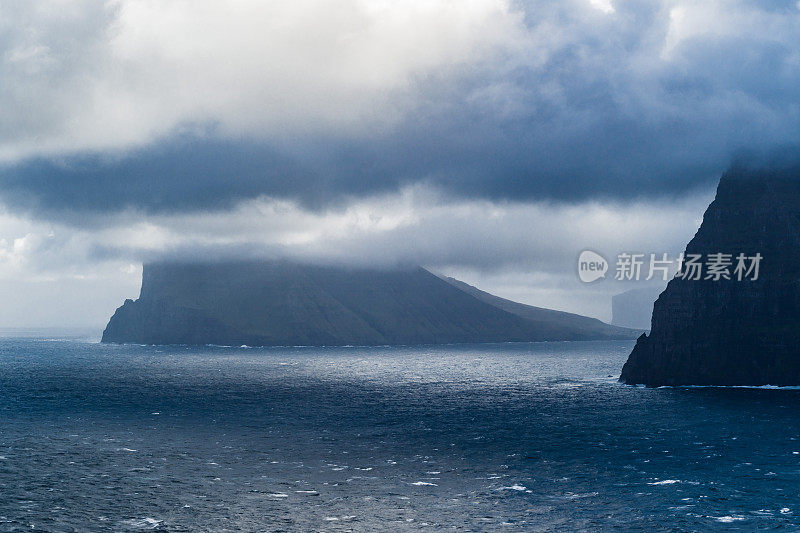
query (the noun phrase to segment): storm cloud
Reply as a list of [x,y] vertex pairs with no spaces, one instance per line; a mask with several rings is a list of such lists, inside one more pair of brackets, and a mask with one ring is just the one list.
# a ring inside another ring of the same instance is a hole
[[695,187],[707,189],[738,153],[796,143],[800,137],[800,8],[795,4],[751,1],[719,2],[570,0],[563,2],[476,0],[465,2],[387,2],[350,0],[333,5],[315,1],[223,4],[202,1],[136,2],[76,2],[66,17],[55,17],[48,2],[14,3],[4,10],[0,132],[0,184],[5,204],[45,217],[81,219],[81,212],[110,213],[128,209],[157,213],[231,208],[241,201],[262,196],[296,201],[308,208],[324,208],[422,183],[458,198],[496,200],[581,202],[685,195]]

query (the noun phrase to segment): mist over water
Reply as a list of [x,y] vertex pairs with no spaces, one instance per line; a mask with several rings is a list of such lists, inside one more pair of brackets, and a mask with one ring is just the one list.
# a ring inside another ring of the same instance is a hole
[[800,427],[799,390],[698,388],[646,389],[623,386],[615,381],[633,342],[593,342],[365,348],[294,348],[276,349],[110,346],[77,341],[17,338],[0,340],[0,530],[96,531],[297,530],[405,530],[462,528],[469,530],[542,531],[623,528],[690,530],[800,527]]

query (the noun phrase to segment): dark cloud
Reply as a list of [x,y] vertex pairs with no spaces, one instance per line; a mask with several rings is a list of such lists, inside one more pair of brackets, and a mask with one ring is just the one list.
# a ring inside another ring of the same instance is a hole
[[[454,76],[416,80],[421,89],[418,103],[400,122],[365,135],[330,131],[305,135],[271,133],[268,141],[217,134],[196,136],[174,135],[134,150],[109,155],[106,151],[29,159],[6,166],[0,172],[2,194],[7,204],[36,211],[42,216],[79,216],[83,213],[108,213],[129,207],[153,213],[227,208],[242,199],[263,195],[291,199],[316,208],[417,183],[427,183],[456,196],[502,200],[545,200],[575,202],[590,199],[626,199],[683,194],[694,187],[710,185],[741,150],[756,152],[800,141],[800,78],[798,9],[782,2],[747,2],[717,5],[720,15],[706,31],[677,30],[671,13],[658,2],[619,3],[611,16],[570,1],[556,6],[534,3],[522,5],[531,41],[525,48]],[[772,24],[761,31],[739,27],[744,16],[759,16]],[[545,57],[534,60],[539,41],[548,42]],[[705,22],[692,20],[688,11],[690,29]]]
[[199,209],[226,208],[237,200],[267,193],[280,193],[284,195],[298,195],[314,181],[313,177],[294,160],[266,146],[218,140],[177,137],[153,146],[121,154],[94,153],[51,158],[38,158],[3,168],[0,173],[5,198],[9,204],[20,207],[64,214],[87,212],[101,213],[129,208],[136,208],[151,212],[183,211]]

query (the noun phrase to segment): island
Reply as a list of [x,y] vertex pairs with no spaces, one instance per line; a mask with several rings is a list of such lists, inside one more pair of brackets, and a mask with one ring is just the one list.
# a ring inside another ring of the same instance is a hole
[[617,294],[612,297],[612,317],[611,324],[636,329],[650,330],[653,305],[655,301],[663,290],[663,287],[650,287],[631,289]]
[[634,339],[641,331],[612,326],[593,318],[520,304],[491,295],[456,280],[440,277],[420,267],[390,268],[308,264],[283,260],[239,260],[235,261],[201,262],[166,261],[144,264],[140,297],[136,300],[127,300],[116,310],[103,333],[102,342],[110,343],[277,346],[321,346],[426,344],[621,339]]

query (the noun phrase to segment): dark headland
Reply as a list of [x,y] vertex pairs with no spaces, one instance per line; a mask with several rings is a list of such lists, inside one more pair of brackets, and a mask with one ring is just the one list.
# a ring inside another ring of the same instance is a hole
[[102,342],[154,344],[200,344],[274,346],[295,345],[375,345],[567,340],[634,339],[638,331],[608,325],[596,319],[520,304],[491,295],[456,280],[439,278],[422,268],[382,269],[317,266],[279,261],[238,261],[214,263],[190,263],[164,262],[144,265],[140,296],[136,301],[127,300],[112,316],[103,334]]
[[760,170],[741,167],[730,170],[721,178],[714,201],[707,208],[701,226],[686,248],[687,254],[756,254],[762,255],[758,280],[696,280],[673,279],[654,304],[651,333],[640,337],[622,370],[620,381],[651,386],[676,385],[800,385],[800,166],[785,166],[779,169]]

